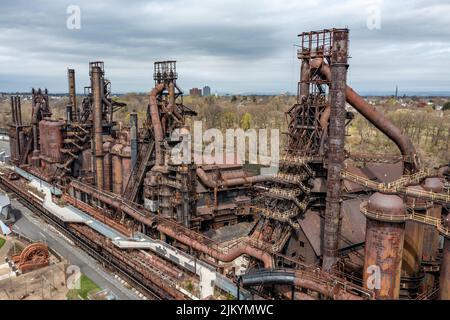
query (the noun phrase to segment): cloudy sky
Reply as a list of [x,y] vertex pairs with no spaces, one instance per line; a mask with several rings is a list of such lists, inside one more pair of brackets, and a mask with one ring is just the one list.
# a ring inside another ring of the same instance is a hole
[[[28,91],[32,87],[46,86],[52,92],[67,92],[66,68],[76,68],[77,92],[88,84],[88,62],[98,60],[105,61],[106,76],[112,81],[113,92],[145,92],[152,88],[153,61],[173,59],[178,61],[179,83],[185,89],[196,86],[210,85],[213,91],[240,93],[246,92],[267,93],[294,92],[298,78],[298,64],[295,45],[300,32],[335,27],[348,27],[350,31],[350,55],[349,82],[354,88],[363,92],[394,91],[397,83],[400,91],[450,91],[450,4],[448,0],[437,1],[427,0],[350,0],[346,1],[322,0],[185,0],[110,1],[90,0],[86,1],[68,0],[40,1],[2,0],[0,14],[0,91]],[[67,29],[67,20],[71,21],[67,10],[70,5],[77,5],[81,11],[80,29]]]

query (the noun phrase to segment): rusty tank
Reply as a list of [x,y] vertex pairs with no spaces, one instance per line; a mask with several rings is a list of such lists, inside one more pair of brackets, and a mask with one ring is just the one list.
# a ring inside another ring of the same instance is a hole
[[[367,217],[364,273],[363,279],[365,288],[374,290],[376,298],[381,299],[398,299],[400,291],[401,268],[404,238],[405,232],[405,222],[389,221],[382,218]],[[378,213],[387,217],[400,217],[405,215],[406,208],[403,199],[396,195],[381,194],[377,192],[370,197],[366,209],[370,212]]]

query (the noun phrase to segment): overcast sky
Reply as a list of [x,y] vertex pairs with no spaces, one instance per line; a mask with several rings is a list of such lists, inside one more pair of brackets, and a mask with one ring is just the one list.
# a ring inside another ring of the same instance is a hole
[[[2,0],[0,14],[0,91],[27,91],[34,87],[47,87],[50,92],[67,92],[66,68],[76,68],[77,92],[88,84],[88,61],[104,60],[106,75],[112,82],[112,92],[146,92],[152,88],[153,61],[173,59],[178,61],[179,85],[185,89],[196,86],[211,85],[212,91],[240,93],[246,92],[269,93],[294,92],[298,78],[298,63],[295,46],[300,32],[335,27],[348,27],[350,31],[350,53],[349,84],[362,92],[394,91],[397,83],[400,91],[450,91],[450,4],[448,0],[437,1],[423,0],[382,1],[372,0],[327,1],[317,0],[192,0],[102,1],[98,0],[80,1],[72,0],[38,1]],[[76,4],[81,10],[81,29],[67,29],[67,7]],[[377,20],[377,9],[381,14]]]

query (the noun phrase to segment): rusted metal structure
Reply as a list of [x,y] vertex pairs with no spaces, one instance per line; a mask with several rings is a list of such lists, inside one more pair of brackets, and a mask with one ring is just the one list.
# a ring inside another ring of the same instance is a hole
[[[51,118],[48,91],[32,90],[33,115],[30,124],[22,123],[20,98],[11,97],[11,163],[27,172],[60,188],[62,195],[53,195],[127,237],[137,234],[144,239],[158,240],[175,247],[177,251],[193,255],[222,277],[235,281],[238,274],[250,272],[245,283],[254,290],[255,280],[261,285],[258,292],[262,297],[287,297],[347,299],[388,299],[430,297],[439,290],[440,298],[448,297],[448,240],[450,228],[440,220],[448,214],[448,168],[443,168],[434,176],[422,167],[414,147],[406,135],[347,85],[349,31],[344,28],[300,33],[300,76],[296,102],[286,113],[288,124],[287,141],[278,172],[273,176],[250,175],[241,164],[197,164],[193,161],[178,163],[170,157],[173,147],[190,138],[191,130],[186,120],[196,112],[183,104],[183,93],[177,83],[178,77],[175,60],[159,61],[154,64],[154,87],[149,93],[146,119],[138,119],[136,111],[130,112],[130,123],[117,125],[113,113],[126,105],[112,98],[110,81],[106,78],[103,61],[89,63],[90,82],[80,105],[76,103],[75,70],[68,69],[69,97],[65,120]],[[164,298],[189,298],[177,286],[177,281],[188,279],[195,282],[200,280],[192,269],[178,265],[174,268],[172,260],[147,251],[127,250],[117,247],[88,225],[59,222],[60,226],[83,244],[84,248]],[[345,134],[355,109],[399,147],[399,155],[351,154],[345,150]],[[0,182],[38,208],[43,201],[21,190],[24,179],[8,171],[0,176]],[[445,238],[442,258],[439,245],[441,235]],[[379,271],[379,281],[372,278]],[[286,286],[293,290],[287,295]]]
[[331,271],[337,261],[341,207],[341,199],[342,179],[340,173],[343,167],[343,163],[345,158],[344,152],[345,134],[346,114],[345,105],[345,94],[347,67],[348,51],[348,30],[334,30],[332,33],[332,46],[330,62],[331,73],[330,96],[329,146],[327,169],[327,191],[324,232],[323,268],[327,271]]
[[78,108],[76,100],[76,95],[75,74],[75,70],[73,69],[68,69],[68,77],[69,97],[69,104],[71,112],[70,118],[68,118],[68,120],[77,122],[79,121],[78,114]]
[[47,245],[40,243],[32,243],[24,248],[21,253],[16,255],[12,256],[12,260],[21,272],[23,273],[44,267],[49,265],[49,260],[50,256]]
[[367,221],[365,252],[364,273],[364,285],[374,290],[377,299],[399,299],[400,289],[401,268],[405,227],[405,221],[396,221],[387,217],[392,217],[404,216],[406,212],[406,208],[403,200],[399,197],[395,195],[391,195],[376,193],[369,198],[366,209],[368,212],[381,213],[380,217],[371,216]]

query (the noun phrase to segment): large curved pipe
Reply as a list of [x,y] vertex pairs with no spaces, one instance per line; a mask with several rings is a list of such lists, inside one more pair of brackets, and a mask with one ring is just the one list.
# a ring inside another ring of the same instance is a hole
[[[397,145],[400,150],[405,162],[407,165],[407,170],[412,171],[416,171],[420,166],[420,161],[414,146],[408,136],[402,133],[400,129],[393,124],[390,120],[368,103],[349,86],[347,84],[346,89],[346,101],[351,105],[379,130],[381,131]],[[324,63],[322,58],[311,60],[311,69],[316,69],[321,78],[331,81],[331,71],[329,65]],[[328,119],[322,119],[321,124],[329,121]]]
[[157,95],[164,90],[165,85],[161,83],[155,86],[151,91],[149,97],[150,114],[155,138],[156,161],[156,165],[161,165],[163,162],[163,157],[162,153],[161,142],[163,139],[163,132],[161,124],[157,102]]
[[207,245],[182,233],[176,231],[175,229],[168,225],[162,224],[157,224],[157,230],[166,235],[205,254],[218,260],[224,262],[231,262],[240,256],[246,254],[250,256],[263,262],[265,268],[273,268],[273,261],[272,257],[269,253],[257,248],[255,248],[243,242],[243,244],[235,247],[226,252],[222,252],[215,248]]
[[200,179],[203,184],[210,188],[231,187],[238,186],[246,184],[252,184],[269,181],[271,177],[267,175],[261,175],[246,177],[241,177],[229,179],[222,182],[217,181],[210,178],[202,168],[197,168],[196,171],[197,175]]
[[242,276],[242,283],[244,286],[267,285],[277,284],[284,285],[292,285],[312,290],[320,293],[332,299],[345,300],[363,300],[363,298],[357,295],[347,292],[344,290],[330,290],[330,286],[319,281],[315,280],[316,276],[304,271],[295,271],[279,270],[273,269],[275,270],[260,270],[255,273]]

